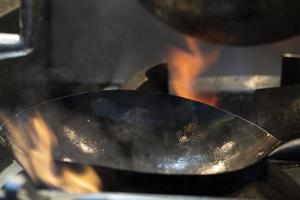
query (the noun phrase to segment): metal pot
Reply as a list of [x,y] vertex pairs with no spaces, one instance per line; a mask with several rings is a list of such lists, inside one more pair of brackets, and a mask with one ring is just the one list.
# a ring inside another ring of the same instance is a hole
[[189,35],[204,39],[211,42],[232,45],[253,45],[273,42],[297,35],[300,30],[300,2],[296,0],[284,1],[286,0],[246,0],[242,1],[238,0],[226,0],[222,1],[214,0],[150,0],[139,0],[152,14],[165,23],[178,30]]

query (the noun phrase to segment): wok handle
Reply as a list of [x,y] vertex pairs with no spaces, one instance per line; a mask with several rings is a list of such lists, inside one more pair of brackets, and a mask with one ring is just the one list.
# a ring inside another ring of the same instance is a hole
[[292,140],[283,144],[278,147],[272,152],[269,155],[269,159],[280,163],[300,163],[300,138],[294,140]]
[[0,33],[0,60],[10,58],[28,55],[32,50],[31,46],[32,30],[33,8],[33,0],[21,0],[20,17],[20,33]]

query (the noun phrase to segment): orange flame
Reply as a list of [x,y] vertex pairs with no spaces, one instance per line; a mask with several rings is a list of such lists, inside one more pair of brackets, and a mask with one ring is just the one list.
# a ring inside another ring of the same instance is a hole
[[171,47],[170,56],[169,54],[168,60],[171,82],[171,86],[174,91],[176,95],[180,96],[205,103],[213,106],[217,106],[217,98],[216,94],[208,93],[203,93],[201,94],[194,89],[195,82],[198,76],[204,72],[218,57],[219,53],[218,51],[213,51],[212,53],[204,54],[198,46],[198,41],[195,39],[190,37],[186,37],[185,40],[187,46],[190,52],[187,52],[181,49],[175,47]]
[[9,121],[6,125],[12,141],[14,154],[31,178],[35,181],[40,181],[50,186],[61,189],[67,192],[98,192],[102,182],[92,167],[84,166],[82,171],[76,172],[65,166],[60,168],[56,165],[52,155],[53,148],[57,143],[55,135],[40,115],[38,114],[29,120],[29,124],[25,133],[24,127],[21,128]]

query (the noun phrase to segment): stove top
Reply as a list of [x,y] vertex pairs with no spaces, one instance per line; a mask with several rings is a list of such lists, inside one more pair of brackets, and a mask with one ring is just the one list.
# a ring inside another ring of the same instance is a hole
[[[0,111],[9,116],[13,115],[24,109],[54,98],[76,93],[120,88],[144,90],[166,93],[173,93],[169,89],[168,71],[161,68],[164,64],[159,65],[153,70],[145,70],[135,77],[134,81],[127,84],[109,82],[119,76],[114,77],[113,73],[100,66],[113,69],[115,65],[119,68],[113,70],[120,74],[128,74],[130,70],[119,69],[122,65],[133,70],[132,62],[139,67],[150,60],[161,58],[166,41],[171,40],[174,44],[178,42],[179,35],[167,34],[170,29],[152,29],[160,26],[149,18],[150,25],[138,20],[139,27],[130,22],[140,18],[133,15],[127,19],[125,13],[131,13],[124,9],[121,14],[125,17],[120,22],[125,22],[121,29],[128,27],[135,28],[130,31],[119,31],[120,24],[113,24],[104,16],[99,24],[99,18],[108,7],[112,9],[111,15],[115,20],[116,7],[130,7],[129,3],[105,1],[103,6],[99,6],[97,1],[92,1],[91,5],[82,6],[81,2],[72,0],[74,7],[70,7],[68,1],[55,1],[51,6],[51,20],[48,12],[41,11],[48,6],[41,3],[37,10],[41,16],[33,19],[34,33],[33,41],[38,41],[32,54],[21,58],[1,60],[1,73],[5,78],[1,79],[0,102]],[[280,77],[261,75],[263,79],[268,81],[257,85],[268,88],[264,90],[249,91],[253,86],[253,82],[257,77],[239,77],[235,74],[244,74],[240,69],[240,65],[251,65],[263,74],[279,72],[280,57],[286,45],[282,43],[254,49],[255,56],[245,53],[252,58],[247,61],[241,52],[234,48],[229,48],[216,65],[227,66],[226,71],[234,76],[222,78],[203,78],[198,80],[200,89],[216,86],[218,93],[219,107],[242,117],[258,125],[273,134],[283,142],[287,142],[300,136],[299,116],[300,100],[300,88],[298,80],[299,72],[297,68],[299,61],[298,57],[291,59],[289,55],[284,57],[281,83],[288,87],[280,87]],[[300,151],[291,144],[282,151],[273,156],[278,159],[292,158],[294,162],[277,162],[271,159],[272,164],[267,165],[259,176],[242,184],[231,187],[230,183],[223,185],[218,184],[208,192],[183,193],[180,188],[173,191],[160,194],[149,186],[145,192],[136,188],[128,188],[125,183],[119,190],[112,190],[106,189],[101,193],[83,195],[66,193],[46,186],[33,184],[26,174],[21,166],[17,163],[6,142],[0,135],[0,199],[74,199],[137,200],[184,199],[188,200],[201,199],[248,198],[290,199],[299,195],[300,179],[300,163],[297,156]],[[18,12],[14,11],[1,20],[1,32],[19,33],[18,20]],[[146,32],[156,37],[145,45],[141,45],[141,41],[151,37]],[[14,0],[8,8],[14,10],[19,6],[12,5],[18,2]],[[104,80],[111,80],[107,83],[95,83],[104,76]],[[268,49],[275,50],[269,55],[262,55]],[[151,17],[142,12],[137,13],[144,18]],[[96,42],[101,37],[104,48]],[[0,17],[10,11],[3,12],[0,7]],[[78,28],[80,23],[89,29]],[[106,25],[113,28],[103,29],[102,24]],[[139,11],[138,4],[131,7]],[[162,31],[166,34],[162,38],[159,34]],[[245,90],[240,90],[239,84],[243,85]],[[137,56],[137,50],[144,53]],[[113,42],[117,38],[121,38],[119,42]],[[232,88],[231,92],[222,90]],[[132,44],[127,42],[133,37]],[[232,53],[237,59],[230,58]],[[76,19],[77,23],[68,23]],[[230,81],[230,88],[226,85]],[[81,37],[88,34],[90,37]],[[122,6],[109,6],[114,4]],[[110,180],[109,175],[104,175]],[[295,43],[293,39],[289,43]],[[109,53],[104,53],[109,49]],[[129,52],[124,54],[119,52]]]

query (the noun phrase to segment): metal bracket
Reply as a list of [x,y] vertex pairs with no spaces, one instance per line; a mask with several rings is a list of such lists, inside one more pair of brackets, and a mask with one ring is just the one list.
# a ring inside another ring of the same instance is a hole
[[32,51],[31,43],[32,33],[33,9],[33,0],[21,0],[20,17],[20,33],[0,33],[0,60],[10,58],[24,56],[28,54]]

